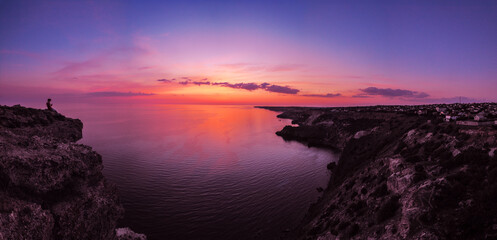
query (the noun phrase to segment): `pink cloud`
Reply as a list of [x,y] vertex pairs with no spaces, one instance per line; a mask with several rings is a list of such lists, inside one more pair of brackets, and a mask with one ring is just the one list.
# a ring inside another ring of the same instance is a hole
[[141,64],[135,61],[135,59],[149,54],[149,52],[143,48],[132,46],[124,46],[115,48],[95,54],[93,57],[80,61],[72,61],[63,63],[63,67],[51,73],[59,78],[64,78],[82,75],[94,75],[114,73],[130,73],[130,69],[144,70],[153,68],[148,66],[137,68],[135,66]]

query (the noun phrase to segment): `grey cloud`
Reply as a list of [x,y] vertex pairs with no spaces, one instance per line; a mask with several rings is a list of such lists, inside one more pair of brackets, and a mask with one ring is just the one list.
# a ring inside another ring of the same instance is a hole
[[165,82],[163,83],[168,83],[172,82],[172,80],[175,80],[173,79],[171,80],[167,79],[159,79],[156,81]]
[[265,88],[271,85],[272,84],[270,84],[266,82],[262,83],[260,86],[263,88]]
[[378,95],[376,96],[394,97],[418,98],[425,98],[429,96],[427,93],[421,92],[412,91],[408,90],[400,89],[382,88],[384,89],[373,87],[369,87],[365,89],[360,89],[363,93],[358,95],[369,95],[371,96]]
[[212,82],[211,85],[227,85],[230,83],[226,82]]
[[358,95],[354,95],[351,97],[356,98],[371,98],[371,96],[362,94],[356,94]]
[[244,89],[250,91],[256,90],[261,88],[260,85],[259,85],[255,83],[242,83],[232,84],[226,83],[228,84],[222,84],[222,86],[239,89]]
[[338,97],[342,95],[339,93],[334,94],[330,93],[326,93],[328,94],[306,94],[301,96],[314,97],[331,98]]
[[[185,80],[177,82],[178,84],[183,85],[193,84],[198,86],[207,85],[220,86],[232,88],[237,89],[242,89],[250,91],[261,89],[269,92],[273,92],[287,94],[297,94],[300,90],[287,86],[276,85],[265,82],[261,84],[256,83],[252,82],[248,83],[236,83],[220,82],[216,82],[206,81],[209,79],[205,78],[201,79],[201,81],[194,81],[187,77],[180,77]],[[160,79],[156,80],[158,81],[166,83],[171,83],[174,79],[168,80],[170,79]]]
[[210,85],[210,82],[209,81],[205,82],[199,81],[192,81],[191,83],[199,86],[202,85]]
[[292,88],[287,86],[271,85],[265,88],[266,91],[273,92],[288,94],[297,94],[300,90]]

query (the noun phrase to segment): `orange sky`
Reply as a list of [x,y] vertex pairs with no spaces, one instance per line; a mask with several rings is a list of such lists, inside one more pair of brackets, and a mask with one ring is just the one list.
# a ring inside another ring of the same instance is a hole
[[374,4],[365,9],[360,5],[343,5],[306,3],[296,3],[283,6],[255,3],[223,4],[221,8],[206,4],[158,3],[147,5],[113,2],[98,4],[87,4],[83,2],[53,2],[47,3],[8,3],[0,11],[0,35],[5,37],[0,41],[0,102],[10,104],[42,101],[50,97],[59,102],[123,102],[280,105],[308,105],[331,106],[385,104],[413,104],[455,102],[461,98],[464,102],[477,101],[496,101],[497,35],[495,31],[497,13],[488,10],[497,6],[455,4],[441,7],[422,2],[415,8],[402,4],[384,3]]

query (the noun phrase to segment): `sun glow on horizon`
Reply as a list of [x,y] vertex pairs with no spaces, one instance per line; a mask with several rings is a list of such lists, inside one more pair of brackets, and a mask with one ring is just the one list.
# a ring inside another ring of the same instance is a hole
[[[371,3],[365,8],[360,4],[346,4],[347,8],[331,3],[289,3],[284,6],[257,2],[216,4],[210,3],[187,4],[170,2],[145,5],[134,3],[120,3],[90,4],[75,2],[31,3],[20,1],[16,3],[8,2],[1,10],[0,35],[9,36],[0,42],[0,101],[21,101],[55,96],[68,101],[108,97],[130,98],[137,97],[176,103],[238,102],[260,104],[278,104],[288,100],[290,104],[336,105],[455,102],[461,96],[470,101],[496,101],[497,55],[495,24],[497,20],[497,12],[488,11],[489,5],[472,3],[471,12],[464,3],[440,7],[419,3],[420,12],[403,4]],[[466,25],[456,24],[462,17],[471,21]]]

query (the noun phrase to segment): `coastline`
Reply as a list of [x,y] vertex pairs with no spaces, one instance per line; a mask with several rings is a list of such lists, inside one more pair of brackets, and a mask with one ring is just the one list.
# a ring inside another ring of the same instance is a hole
[[495,156],[497,129],[491,126],[470,127],[457,125],[453,122],[446,122],[437,115],[421,115],[404,112],[379,110],[379,106],[373,107],[329,108],[281,107],[258,107],[282,113],[277,117],[292,119],[292,123],[299,126],[287,126],[275,133],[287,140],[294,140],[312,147],[320,147],[338,150],[341,154],[338,165],[331,164],[327,167],[332,173],[329,183],[320,200],[312,205],[296,232],[298,239],[364,239],[368,238],[381,239],[483,239],[497,236],[497,222],[494,216],[497,210],[492,201],[497,195],[497,160]]
[[146,240],[146,235],[135,233],[128,228],[117,228],[117,221],[124,215],[124,210],[119,200],[116,187],[107,181],[102,174],[102,157],[89,146],[75,143],[82,138],[83,123],[79,120],[68,118],[54,111],[29,108],[17,105],[0,107],[0,239],[117,239]]
[[[370,237],[378,239],[490,239],[497,236],[497,208],[493,202],[497,197],[497,128],[493,126],[463,126],[441,120],[439,116],[423,116],[403,112],[379,111],[373,107],[349,108],[310,108],[294,107],[280,108],[264,107],[269,110],[282,112],[278,117],[291,119],[296,126],[287,126],[275,133],[287,140],[294,140],[315,147],[339,150],[341,154],[338,164],[328,164],[332,176],[319,201],[311,206],[301,225],[295,232],[299,239],[362,239]],[[81,138],[82,122],[76,119],[71,119],[52,111],[27,108],[19,106],[0,106],[0,196],[0,238],[17,239],[24,237],[38,239],[145,239],[144,235],[135,233],[126,228],[116,229],[117,221],[123,214],[115,186],[107,182],[101,172],[103,166],[101,156],[89,147],[75,142]]]

